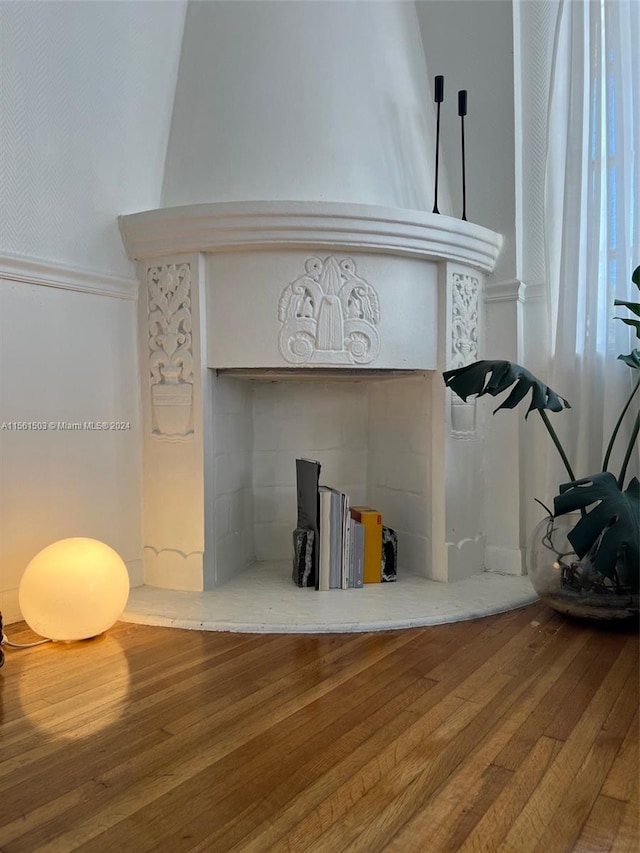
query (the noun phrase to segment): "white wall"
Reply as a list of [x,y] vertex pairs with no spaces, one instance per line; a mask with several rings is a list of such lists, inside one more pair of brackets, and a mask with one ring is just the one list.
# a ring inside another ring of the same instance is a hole
[[[140,581],[140,468],[137,357],[135,347],[135,302],[130,298],[96,295],[54,287],[4,280],[0,282],[0,554],[0,606],[8,621],[17,617],[17,588],[24,568],[40,549],[62,537],[83,536],[98,538],[115,548],[128,564],[133,582]],[[63,430],[57,422],[78,423],[87,421],[130,423],[130,428],[107,430]],[[20,422],[36,422],[40,428],[18,429]]]
[[219,585],[247,566],[255,555],[254,532],[254,505],[252,483],[254,469],[253,454],[254,441],[253,422],[253,388],[251,383],[235,381],[213,375],[213,371],[205,371],[213,387],[212,402],[214,410],[212,434],[205,438],[213,445],[214,457],[214,501],[213,505],[215,540],[215,574],[212,585]]
[[[487,277],[484,336],[480,343],[480,357],[526,364],[525,341],[528,319],[540,320],[538,306],[524,305],[525,289],[522,285],[522,220],[518,221],[516,159],[516,103],[514,64],[514,3],[504,0],[416,0],[422,36],[430,72],[445,76],[445,98],[442,121],[442,156],[455,207],[452,214],[461,215],[461,158],[457,90],[468,90],[468,111],[465,121],[467,218],[504,235],[504,245],[492,276]],[[518,574],[523,571],[527,506],[536,506],[524,485],[524,468],[531,463],[525,431],[531,424],[523,425],[523,411],[500,412],[493,418],[491,401],[486,398],[478,402],[478,422],[485,435],[482,463],[486,493],[490,499],[484,504],[485,567],[496,572]],[[538,348],[544,332],[538,322],[532,339]]]
[[[545,201],[546,167],[545,153],[548,130],[548,97],[552,67],[556,17],[560,0],[518,0],[514,5],[514,51],[516,122],[516,191],[518,259],[518,278],[526,283],[526,299],[523,309],[523,342],[521,362],[544,381],[550,382],[552,374],[550,312],[546,279]],[[550,507],[554,494],[547,489],[550,460],[556,460],[555,451],[539,417],[531,415],[524,424],[521,412],[522,460],[523,528],[526,541],[543,516],[543,509],[533,499],[534,495]],[[562,415],[555,428],[562,427]],[[565,472],[559,467],[558,473],[561,478]]]
[[440,213],[459,216],[462,212],[460,122],[458,115],[458,90],[468,90],[468,111],[465,121],[467,219],[504,235],[505,242],[493,275],[495,281],[512,279],[515,274],[514,99],[512,9],[510,0],[417,0],[416,5],[433,98],[433,79],[435,75],[444,75],[445,99],[441,109],[441,158],[452,198],[451,210],[439,203]]
[[0,431],[0,606],[7,620],[18,618],[17,589],[24,566],[38,550],[56,539],[73,535],[95,536],[111,544],[129,564],[133,582],[140,582],[140,430],[134,270],[123,249],[117,223],[118,214],[158,206],[186,5],[179,2],[0,2],[0,373],[0,421],[129,421],[130,431]]
[[192,2],[188,9],[164,184],[163,204],[168,206],[224,201],[264,199],[354,202],[430,210],[433,182],[433,107],[427,95],[428,77],[413,3],[362,1],[249,2]]
[[367,470],[367,503],[381,511],[386,525],[395,529],[398,537],[398,562],[400,570],[407,569],[418,575],[434,577],[434,568],[431,564],[431,544],[427,534],[432,490],[430,463],[431,443],[432,439],[430,425],[432,414],[431,399],[432,373],[420,377],[373,382],[369,383],[369,432]]
[[133,277],[133,267],[125,256],[117,225],[117,215],[158,206],[183,27],[185,2],[4,2],[0,4],[0,106],[2,146],[0,173],[0,251],[58,261],[95,270]]
[[271,383],[255,382],[253,410],[254,450],[252,463],[255,524],[255,555],[257,559],[289,559],[292,551],[292,532],[296,525],[296,457],[317,459],[321,464],[320,482],[350,494],[354,505],[366,501],[368,414],[367,383],[350,382],[284,381]]

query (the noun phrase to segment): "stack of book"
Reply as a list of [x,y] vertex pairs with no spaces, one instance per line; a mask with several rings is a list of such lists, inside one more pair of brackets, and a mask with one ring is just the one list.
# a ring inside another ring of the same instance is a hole
[[350,506],[350,496],[334,488],[319,484],[320,463],[314,460],[296,459],[296,466],[298,519],[293,536],[294,551],[293,580],[299,586],[314,587],[319,590],[361,588],[364,584],[396,581],[397,539],[394,531],[383,526],[381,513],[370,506]]

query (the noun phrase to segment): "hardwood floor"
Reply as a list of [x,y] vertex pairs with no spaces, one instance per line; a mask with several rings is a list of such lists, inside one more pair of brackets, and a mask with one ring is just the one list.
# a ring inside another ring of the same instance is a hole
[[[27,650],[8,649],[0,677],[2,692],[0,766],[0,850],[9,853],[229,851],[383,851],[466,851],[638,851],[638,628],[597,628],[568,621],[538,603],[516,611],[472,622],[375,634],[265,635],[209,633],[119,624],[104,636],[83,643],[51,644]],[[5,629],[13,642],[26,642],[33,637],[23,624]]]

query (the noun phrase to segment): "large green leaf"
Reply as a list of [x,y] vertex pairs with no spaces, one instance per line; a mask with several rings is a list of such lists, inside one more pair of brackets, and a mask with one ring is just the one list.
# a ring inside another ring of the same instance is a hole
[[[640,303],[631,302],[631,301],[620,300],[616,299],[614,302],[614,306],[624,306],[631,310],[635,315],[640,317]],[[616,319],[621,319],[620,317]]]
[[618,556],[624,552],[629,564],[640,568],[640,482],[634,476],[625,492],[621,490],[615,477],[608,471],[583,479],[561,485],[559,495],[554,498],[554,515],[559,516],[578,509],[585,509],[593,504],[597,505],[579,520],[568,537],[579,558],[583,558],[600,539],[594,559],[594,569],[605,577],[613,578]]
[[531,389],[531,401],[525,417],[532,411],[546,409],[557,412],[570,407],[568,402],[522,366],[506,361],[481,360],[460,368],[443,372],[443,376],[446,385],[465,401],[468,396],[476,394],[480,396],[487,394],[495,397],[515,383],[510,395],[493,411],[515,408]]
[[631,367],[635,369],[640,369],[640,350],[634,349],[630,354],[626,355],[620,354],[617,359],[621,360]]
[[[629,309],[634,314],[640,318],[640,303],[616,299],[613,304],[616,306],[623,306]],[[640,321],[628,318],[616,317],[615,319],[621,320],[624,323],[635,328],[636,332],[636,337],[640,338]],[[638,288],[640,291],[640,265],[633,272],[632,277],[632,281]]]
[[636,332],[636,337],[640,338],[640,320],[633,320],[628,318],[616,317],[615,319],[621,320],[625,324],[635,328]]

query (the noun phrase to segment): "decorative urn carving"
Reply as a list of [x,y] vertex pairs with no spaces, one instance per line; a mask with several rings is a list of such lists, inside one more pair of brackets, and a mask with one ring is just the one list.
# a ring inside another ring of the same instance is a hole
[[306,259],[305,273],[284,289],[278,302],[278,319],[282,325],[279,337],[279,348],[284,360],[296,365],[311,364],[339,365],[368,364],[374,361],[380,350],[380,339],[376,327],[380,318],[379,300],[376,290],[357,274],[355,262],[348,257],[339,261],[332,255],[323,260],[317,257]]

